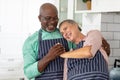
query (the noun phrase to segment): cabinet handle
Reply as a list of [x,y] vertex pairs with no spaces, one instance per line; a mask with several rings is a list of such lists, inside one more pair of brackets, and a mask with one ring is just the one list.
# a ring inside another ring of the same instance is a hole
[[8,69],[8,71],[14,71],[14,69]]
[[0,49],[0,55],[1,53],[1,47]]
[[1,24],[0,26],[0,33],[1,31]]
[[8,61],[14,61],[14,59],[13,58],[9,58]]
[[20,78],[19,80],[26,80],[24,78]]

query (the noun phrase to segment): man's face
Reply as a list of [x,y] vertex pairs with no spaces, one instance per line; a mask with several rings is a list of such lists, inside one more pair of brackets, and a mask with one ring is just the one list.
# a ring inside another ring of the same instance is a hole
[[56,29],[58,22],[59,18],[58,20],[58,16],[56,12],[52,10],[45,10],[42,12],[43,13],[38,16],[38,17],[41,23],[43,29],[50,32],[54,31]]

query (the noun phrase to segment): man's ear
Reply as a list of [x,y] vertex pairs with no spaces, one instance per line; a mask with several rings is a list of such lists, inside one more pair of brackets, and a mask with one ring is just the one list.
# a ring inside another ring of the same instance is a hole
[[38,18],[41,23],[41,15],[39,15]]

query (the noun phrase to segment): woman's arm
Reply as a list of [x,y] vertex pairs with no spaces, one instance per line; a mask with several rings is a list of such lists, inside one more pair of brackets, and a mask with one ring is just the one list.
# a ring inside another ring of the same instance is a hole
[[102,35],[100,31],[96,30],[93,30],[89,31],[86,37],[84,44],[84,46],[91,46],[91,50],[90,51],[93,57],[94,57],[97,51],[101,48],[102,44]]
[[91,46],[85,46],[85,47],[77,49],[72,51],[66,52],[60,55],[60,57],[65,58],[88,58],[92,57],[92,54],[90,52]]

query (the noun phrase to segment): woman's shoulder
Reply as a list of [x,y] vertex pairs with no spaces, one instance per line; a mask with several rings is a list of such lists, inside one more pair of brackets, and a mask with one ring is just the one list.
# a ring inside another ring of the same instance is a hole
[[93,34],[98,33],[96,34],[101,34],[101,32],[100,31],[95,29],[96,30],[91,30],[86,34],[88,35],[89,34]]

